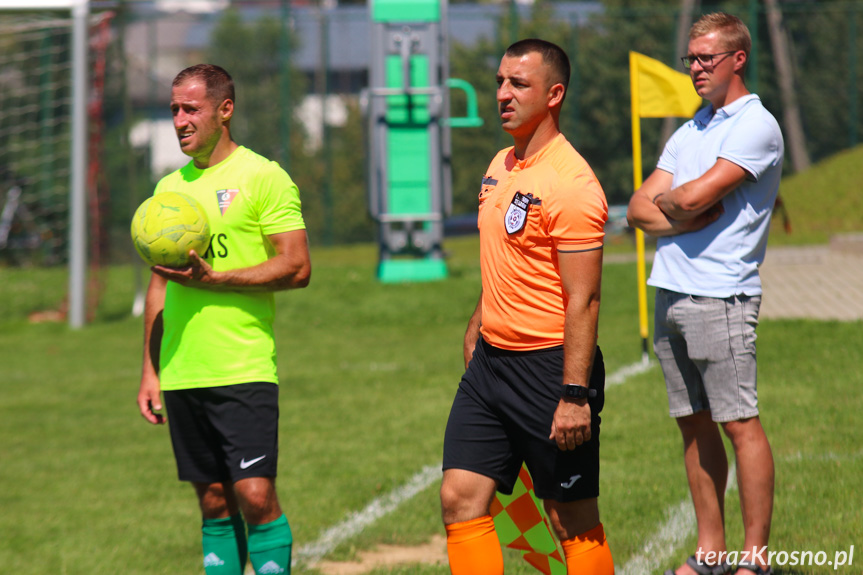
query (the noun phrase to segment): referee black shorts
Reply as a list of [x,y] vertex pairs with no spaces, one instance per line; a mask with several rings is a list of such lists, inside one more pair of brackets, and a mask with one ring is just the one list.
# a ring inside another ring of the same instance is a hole
[[480,338],[471,361],[460,383],[447,424],[444,442],[443,469],[464,469],[495,479],[502,494],[511,494],[521,467],[525,463],[532,477],[536,494],[539,498],[565,502],[597,497],[599,493],[600,413],[604,403],[605,370],[601,351],[597,346],[589,387],[597,391],[596,396],[588,400],[591,410],[591,439],[571,451],[561,451],[549,436],[554,413],[560,400],[563,371],[563,346],[528,352],[514,352],[493,347]]
[[164,396],[171,438],[180,480],[201,483],[232,482],[251,477],[275,477],[277,473],[278,447],[279,389],[277,384],[257,382],[244,384],[215,387],[165,391]]

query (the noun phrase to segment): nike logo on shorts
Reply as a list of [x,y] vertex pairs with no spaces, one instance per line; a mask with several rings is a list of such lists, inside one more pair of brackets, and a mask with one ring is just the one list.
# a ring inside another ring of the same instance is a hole
[[261,456],[247,461],[243,458],[240,463],[240,469],[244,470],[250,467],[261,460],[265,459],[266,455]]

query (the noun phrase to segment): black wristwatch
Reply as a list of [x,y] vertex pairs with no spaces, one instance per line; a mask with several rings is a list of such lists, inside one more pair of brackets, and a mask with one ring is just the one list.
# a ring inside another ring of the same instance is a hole
[[578,399],[592,398],[597,395],[597,391],[594,389],[590,389],[584,386],[576,384],[563,384],[562,389],[561,398]]

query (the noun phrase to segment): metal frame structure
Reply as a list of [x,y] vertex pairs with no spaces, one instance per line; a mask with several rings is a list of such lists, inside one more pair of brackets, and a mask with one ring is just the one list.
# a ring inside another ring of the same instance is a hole
[[[444,217],[450,213],[452,202],[450,126],[477,126],[482,121],[475,117],[475,93],[468,83],[448,78],[448,49],[447,0],[371,0],[372,40],[369,89],[365,91],[369,141],[369,203],[371,215],[378,222],[380,255],[378,277],[382,282],[426,281],[446,278],[447,270],[443,255]],[[450,86],[465,90],[474,117],[450,119],[448,90]]]
[[87,207],[87,142],[88,120],[87,110],[88,47],[88,22],[90,11],[89,0],[0,0],[0,10],[70,10],[73,19],[72,50],[72,127],[70,187],[69,266],[69,300],[68,321],[70,328],[79,329],[85,324],[87,249],[86,215]]

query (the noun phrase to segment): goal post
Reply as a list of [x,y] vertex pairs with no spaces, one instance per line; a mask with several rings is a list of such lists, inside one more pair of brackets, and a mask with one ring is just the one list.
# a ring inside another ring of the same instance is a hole
[[68,10],[72,18],[71,53],[71,100],[70,104],[71,130],[69,178],[68,251],[69,264],[68,303],[68,324],[73,329],[80,329],[85,323],[87,261],[87,181],[88,119],[87,109],[88,89],[88,24],[90,9],[89,0],[0,0],[0,11],[15,11]]

